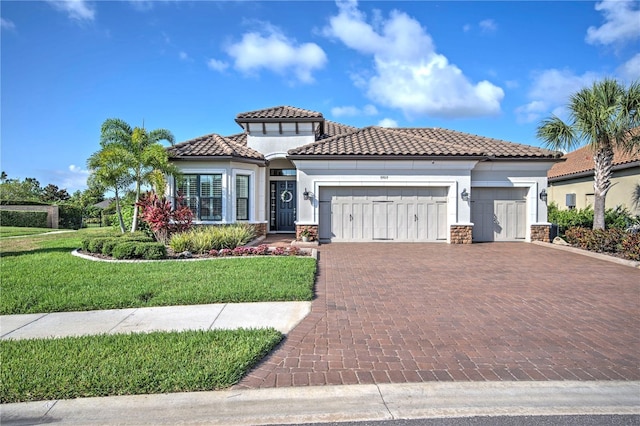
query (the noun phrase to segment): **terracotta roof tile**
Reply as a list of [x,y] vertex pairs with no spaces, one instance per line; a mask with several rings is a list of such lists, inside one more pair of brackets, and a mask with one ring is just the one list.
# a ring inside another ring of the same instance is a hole
[[325,120],[324,125],[324,134],[319,137],[318,140],[326,139],[331,137],[348,133],[352,132],[358,129],[358,128],[352,126],[346,125],[328,120]]
[[290,150],[289,155],[319,155],[340,156],[344,155],[427,156],[469,156],[507,158],[558,158],[561,154],[557,152],[539,148],[443,129],[415,128],[406,129],[373,127],[367,127],[319,141],[302,147]]
[[286,106],[277,106],[269,108],[241,113],[236,116],[236,122],[243,122],[246,120],[250,121],[257,120],[270,120],[293,119],[323,119],[323,115],[321,113],[294,107]]
[[[593,171],[594,169],[593,151],[589,146],[585,146],[576,150],[566,154],[562,157],[565,161],[554,164],[546,176],[550,179],[573,175]],[[618,149],[614,149],[613,165],[618,166],[633,162],[640,161],[640,152],[633,153],[624,152]]]
[[216,134],[210,134],[177,144],[167,149],[169,153],[170,157],[177,158],[202,157],[232,157],[259,160],[265,160],[264,155],[252,149],[241,143],[231,138],[226,138]]

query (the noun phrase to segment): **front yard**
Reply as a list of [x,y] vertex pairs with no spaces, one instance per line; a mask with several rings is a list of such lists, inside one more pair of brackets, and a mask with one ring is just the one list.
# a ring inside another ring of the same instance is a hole
[[[76,232],[0,239],[0,293],[0,314],[15,314],[212,303],[312,300],[317,261],[310,257],[261,257],[219,258],[196,261],[173,260],[143,263],[109,263],[87,260],[71,255],[71,251],[79,247],[83,237],[102,230],[84,230]],[[274,329],[247,330],[242,329],[118,335],[103,335],[54,339],[0,340],[0,399],[1,403],[98,396],[212,390],[228,387],[235,383],[282,339],[282,334]],[[7,229],[4,236],[21,232]]]
[[2,260],[0,314],[16,314],[195,304],[273,301],[299,301],[312,299],[316,267],[316,260],[311,258],[285,257],[228,258],[197,261],[162,261],[146,263],[109,263],[92,261],[72,256],[70,251],[79,247],[83,236],[97,230],[83,230],[77,232],[0,240],[0,256]]

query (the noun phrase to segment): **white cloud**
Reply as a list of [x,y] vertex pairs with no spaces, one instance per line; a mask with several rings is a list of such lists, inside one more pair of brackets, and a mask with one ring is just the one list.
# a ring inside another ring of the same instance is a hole
[[389,128],[393,128],[398,127],[398,123],[397,121],[390,118],[385,118],[381,120],[380,120],[377,126]]
[[316,43],[308,43],[298,44],[296,40],[287,38],[279,29],[270,25],[266,25],[266,29],[262,32],[253,32],[245,33],[240,41],[232,44],[226,48],[226,52],[234,59],[234,68],[245,73],[254,73],[262,69],[266,69],[281,75],[285,75],[292,72],[296,79],[303,83],[310,83],[314,81],[312,74],[314,70],[324,67],[327,61],[326,53]]
[[494,20],[490,19],[486,19],[479,22],[479,26],[483,32],[493,32],[497,31],[497,25]]
[[333,117],[355,116],[368,115],[366,116],[378,115],[378,110],[374,105],[368,104],[361,109],[354,106],[349,106],[335,107],[331,109],[331,113]]
[[70,18],[80,21],[87,20],[92,21],[95,17],[95,8],[84,0],[47,0],[48,3],[58,10],[66,12]]
[[184,51],[180,51],[179,54],[178,53],[180,59],[184,61],[191,61],[191,59],[189,55],[185,52]]
[[378,15],[373,25],[366,22],[366,16],[358,9],[355,1],[338,3],[339,14],[330,18],[329,26],[323,29],[323,35],[338,39],[347,46],[363,54],[372,56],[374,65],[373,75],[357,74],[359,84],[366,83],[367,97],[382,105],[402,110],[407,116],[428,115],[438,117],[465,117],[493,115],[500,113],[500,103],[504,96],[503,90],[487,81],[472,83],[456,65],[450,64],[445,56],[437,53],[431,37],[418,21],[399,11],[392,11],[386,21]]
[[2,18],[0,18],[0,25],[2,29],[11,31],[15,30],[16,27],[14,23],[10,20]]
[[617,71],[619,75],[623,78],[628,81],[632,81],[637,80],[640,76],[640,53],[638,53],[630,59],[622,65],[621,65]]
[[56,184],[61,188],[65,188],[70,195],[77,190],[84,190],[87,186],[87,179],[89,175],[89,171],[72,164],[68,166],[68,170],[57,170],[52,173],[56,176],[53,180],[54,184]]
[[210,69],[221,72],[227,69],[229,65],[229,64],[223,61],[220,61],[212,58],[207,61],[207,64]]
[[465,32],[469,32],[472,28],[473,27],[469,24],[465,24],[463,27],[463,31]]
[[528,96],[530,102],[515,109],[518,122],[533,122],[552,112],[557,115],[561,115],[564,111],[564,107],[569,101],[571,95],[585,87],[593,84],[600,76],[592,72],[587,72],[581,75],[577,75],[568,70],[549,69],[541,72],[535,73],[533,77],[533,83],[529,91]]
[[602,12],[606,22],[599,27],[588,27],[585,39],[589,44],[601,44],[606,45],[616,43],[622,43],[633,40],[640,37],[640,9],[637,2],[632,1],[606,0],[595,5],[595,9]]

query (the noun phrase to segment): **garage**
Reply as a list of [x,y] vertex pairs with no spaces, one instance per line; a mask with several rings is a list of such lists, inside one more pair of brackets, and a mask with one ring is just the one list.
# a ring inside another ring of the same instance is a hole
[[427,241],[447,241],[447,188],[441,187],[432,188],[354,187],[321,188],[319,203],[319,236],[321,241],[389,241],[404,242]]
[[526,237],[526,202],[527,188],[472,188],[471,195],[471,220],[473,224],[473,242],[499,241],[524,241]]

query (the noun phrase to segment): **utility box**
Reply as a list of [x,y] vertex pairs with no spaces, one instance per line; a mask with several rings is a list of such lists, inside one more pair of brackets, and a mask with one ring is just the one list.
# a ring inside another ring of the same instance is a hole
[[570,209],[572,209],[576,207],[576,194],[574,193],[570,193],[566,194],[566,206]]

